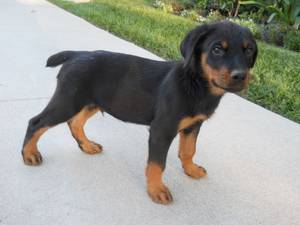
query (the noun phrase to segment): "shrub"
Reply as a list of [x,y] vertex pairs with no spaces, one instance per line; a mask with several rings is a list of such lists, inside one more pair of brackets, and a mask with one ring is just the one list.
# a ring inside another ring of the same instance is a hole
[[181,10],[180,16],[188,18],[194,21],[200,22],[199,18],[202,17],[194,10],[183,10],[182,12]]
[[277,22],[278,23],[274,23],[268,24],[263,27],[262,38],[265,42],[274,44],[279,46],[283,46],[283,41],[284,37],[286,34],[291,28],[283,23]]
[[162,10],[165,12],[169,13],[173,13],[173,10],[172,5],[168,4],[163,1],[157,0],[155,0],[155,2],[153,4],[154,7]]
[[295,51],[300,52],[300,31],[295,29],[290,31],[289,31],[284,38],[284,47],[290,50],[291,50]]
[[239,18],[244,19],[251,19],[256,23],[262,24],[266,24],[267,20],[268,20],[268,16],[265,14],[264,9],[260,8],[261,9],[254,9],[243,12],[239,14]]
[[262,38],[262,27],[254,22],[252,19],[242,19],[234,18],[230,18],[229,20],[238,24],[242,26],[248,27],[253,34],[255,38],[260,39]]
[[[256,0],[259,2],[258,6],[253,5],[253,1],[239,1],[242,3],[241,7],[244,11],[237,17],[228,17],[229,14],[232,14],[234,6],[232,0],[155,0],[153,6],[166,12],[178,15],[200,23],[207,23],[220,21],[226,19],[226,18],[238,24],[249,28],[256,39],[265,41],[265,42],[279,46],[283,46],[288,49],[299,52],[300,38],[300,31],[296,31],[292,26],[287,25],[287,21],[280,21],[276,20],[272,16],[272,22],[268,23],[270,20],[270,14],[266,13],[267,6],[272,4],[272,0]],[[252,9],[248,11],[244,9]],[[275,0],[279,2],[282,0]]]
[[210,11],[207,17],[207,22],[215,22],[223,20],[225,17],[221,15],[222,14],[218,11]]
[[170,5],[172,5],[173,13],[176,15],[180,15],[181,13],[184,9],[184,7],[178,3],[176,2],[175,2]]
[[210,0],[197,0],[196,3],[196,7],[202,9],[206,9],[208,4],[208,1]]
[[208,12],[213,11],[219,11],[222,15],[227,16],[229,16],[233,9],[233,5],[234,5],[232,0],[197,0],[196,3],[197,1],[196,7],[203,9],[204,9]]
[[272,21],[275,18],[279,19],[280,21],[285,23],[288,25],[295,26],[293,27],[298,28],[300,24],[300,4],[299,0],[276,0],[272,1],[260,0],[253,0],[251,1],[245,0],[241,1],[240,0],[240,4],[249,5],[255,5],[260,7],[266,11],[269,16],[267,23],[268,21],[268,23]]
[[195,21],[198,21],[199,23],[199,17],[198,13],[194,10],[193,10],[189,11],[189,12],[187,17]]
[[187,9],[195,8],[196,7],[197,1],[195,0],[169,0],[169,2],[174,3],[176,3],[180,5],[184,8]]

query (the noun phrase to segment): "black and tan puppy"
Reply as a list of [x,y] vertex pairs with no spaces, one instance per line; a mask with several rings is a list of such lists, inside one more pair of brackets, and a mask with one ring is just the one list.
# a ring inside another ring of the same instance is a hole
[[146,171],[148,195],[157,203],[167,204],[173,200],[168,188],[161,182],[169,146],[178,132],[180,136],[179,156],[185,173],[190,176],[197,179],[206,175],[205,169],[193,163],[193,156],[196,150],[196,140],[201,124],[213,114],[221,98],[226,91],[233,92],[239,92],[247,86],[249,78],[249,69],[253,67],[257,53],[256,42],[248,29],[227,21],[197,27],[189,33],[181,43],[180,49],[184,59],[179,61],[156,61],[135,56],[103,51],[86,52],[66,51],[55,54],[48,59],[47,66],[54,67],[63,64],[57,77],[57,85],[55,93],[47,106],[41,113],[30,120],[25,139],[22,152],[24,161],[27,165],[39,165],[42,161],[42,157],[37,148],[38,139],[48,129],[62,122],[68,122],[72,134],[82,151],[91,154],[102,152],[102,146],[91,141],[85,136],[83,127],[87,120],[99,111],[106,112],[123,121],[146,125],[150,125],[149,153]]

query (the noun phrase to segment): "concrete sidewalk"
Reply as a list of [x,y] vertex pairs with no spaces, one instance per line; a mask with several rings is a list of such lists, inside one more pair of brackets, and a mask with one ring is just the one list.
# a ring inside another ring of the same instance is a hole
[[146,164],[148,131],[146,127],[121,122],[105,114],[104,118],[100,114],[91,119],[87,127],[88,137],[104,145],[104,152],[96,156],[86,155],[79,150],[66,125],[62,124],[47,132],[41,140],[39,146],[45,162],[39,167],[28,167],[23,164],[20,151],[28,120],[42,110],[55,88],[57,69],[45,69],[45,63],[48,56],[62,50],[89,50],[102,49],[133,54],[154,59],[158,57],[132,44],[118,38],[42,0],[0,0],[0,63],[1,67],[0,80],[0,139],[1,147],[0,168],[0,225],[55,225],[59,224],[86,225],[100,224],[107,225],[176,225],[255,225],[300,225],[300,125],[286,119],[232,94],[227,94],[223,99],[215,115],[205,123],[200,133],[196,160],[208,170],[208,176],[202,180],[196,181],[184,175],[177,157],[177,139],[172,143],[165,174],[165,181],[174,196],[174,203],[168,206],[163,206],[152,203],[146,193],[144,170]]

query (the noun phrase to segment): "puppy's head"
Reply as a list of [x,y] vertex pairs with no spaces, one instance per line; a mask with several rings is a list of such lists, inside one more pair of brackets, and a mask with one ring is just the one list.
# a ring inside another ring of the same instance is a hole
[[182,55],[184,58],[184,68],[195,72],[203,77],[203,79],[207,80],[211,91],[217,95],[222,94],[226,91],[233,92],[239,92],[247,86],[249,79],[249,71],[254,65],[257,54],[257,45],[249,29],[227,21],[220,22],[207,25],[203,25],[196,28],[189,33],[182,42],[180,48]]

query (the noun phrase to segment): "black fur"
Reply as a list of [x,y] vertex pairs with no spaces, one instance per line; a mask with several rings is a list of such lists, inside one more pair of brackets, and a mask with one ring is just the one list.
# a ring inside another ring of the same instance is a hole
[[[54,95],[45,109],[30,121],[24,142],[24,146],[39,128],[50,127],[69,120],[84,107],[92,104],[98,106],[103,111],[123,121],[150,126],[149,151],[148,163],[155,162],[164,168],[169,147],[178,130],[178,125],[183,118],[195,116],[199,114],[210,116],[215,110],[219,103],[222,95],[211,94],[209,81],[203,71],[200,61],[203,53],[208,55],[207,64],[214,69],[226,67],[233,71],[237,67],[241,69],[251,68],[254,64],[257,52],[256,45],[251,33],[244,28],[229,22],[223,22],[200,26],[191,31],[182,42],[180,48],[184,60],[174,61],[157,61],[130,55],[103,51],[95,51],[91,52],[85,51],[66,51],[55,54],[48,59],[47,66],[52,67],[63,64],[57,77],[57,85]],[[226,39],[229,44],[228,56],[224,56],[223,59],[215,58],[211,53],[214,42]],[[247,41],[252,44],[253,52],[250,58],[245,56],[242,47],[243,41]],[[202,120],[186,128],[182,131],[187,134],[196,129],[198,133]]]

